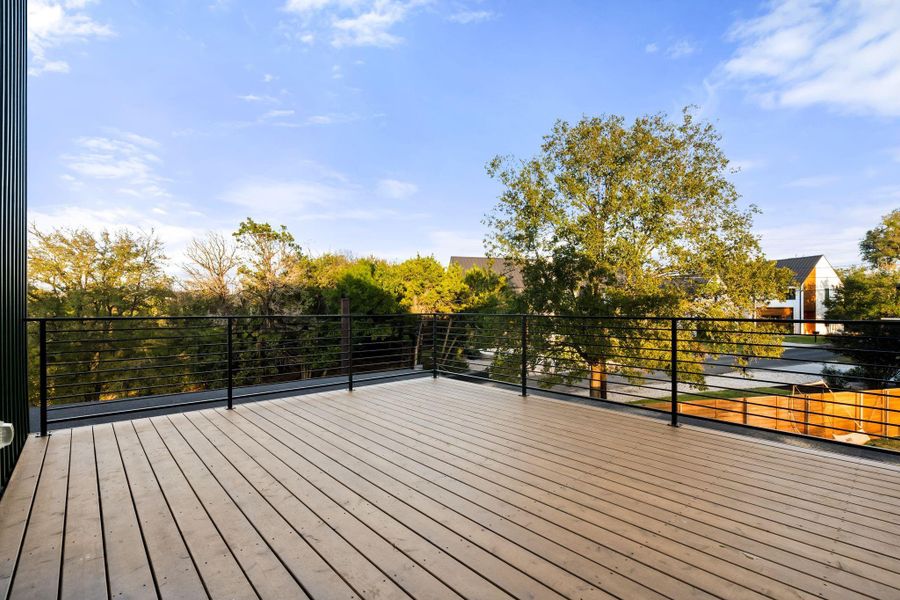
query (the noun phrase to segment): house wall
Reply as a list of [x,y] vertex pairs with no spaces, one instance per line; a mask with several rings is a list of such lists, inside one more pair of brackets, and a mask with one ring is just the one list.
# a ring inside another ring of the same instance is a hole
[[26,270],[26,0],[3,0],[0,4],[0,420],[13,423],[16,429],[15,443],[0,451],[0,486],[5,486],[23,446],[28,431],[26,381],[26,364],[24,318],[26,313],[25,298]]
[[816,319],[825,319],[826,308],[824,303],[827,296],[833,296],[836,289],[840,284],[839,276],[825,258],[821,258],[815,269],[815,286],[817,290],[816,307]]

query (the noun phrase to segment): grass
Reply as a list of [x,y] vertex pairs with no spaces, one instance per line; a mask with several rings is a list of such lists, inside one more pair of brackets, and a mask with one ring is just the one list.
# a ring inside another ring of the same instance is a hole
[[876,447],[894,450],[900,450],[900,438],[895,437],[893,438],[875,438],[869,441],[866,445]]

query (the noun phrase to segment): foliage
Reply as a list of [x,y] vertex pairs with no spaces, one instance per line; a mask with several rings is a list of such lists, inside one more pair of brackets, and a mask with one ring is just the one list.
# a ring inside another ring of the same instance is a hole
[[292,303],[299,300],[296,293],[303,284],[307,274],[308,263],[293,236],[283,225],[276,229],[267,223],[257,223],[251,218],[246,218],[234,233],[240,258],[238,269],[242,292],[241,296],[245,309],[252,314],[270,315],[287,312]]
[[[719,146],[720,137],[711,124],[697,122],[687,108],[677,123],[660,114],[640,117],[629,125],[621,116],[585,117],[575,125],[558,121],[535,157],[519,162],[498,157],[489,163],[487,172],[504,186],[497,207],[486,223],[493,229],[489,241],[493,253],[519,266],[525,283],[522,301],[526,310],[547,315],[622,317],[632,315],[656,316],[743,317],[752,314],[758,301],[783,296],[791,275],[765,259],[751,228],[754,209],[738,209],[738,193],[728,179],[728,161]],[[545,338],[546,350],[568,365],[566,380],[590,374],[593,395],[605,398],[606,374],[619,373],[636,377],[651,364],[665,370],[669,333],[642,318],[617,321],[560,321],[555,330],[568,332]],[[761,332],[718,321],[697,321],[684,334],[681,351],[701,356],[721,352],[747,353]],[[685,380],[700,383],[704,379],[699,367],[682,375]],[[764,354],[778,354],[774,348]]]
[[838,320],[872,320],[876,323],[845,323],[841,335],[830,336],[830,342],[843,355],[858,365],[849,370],[826,368],[823,373],[833,387],[839,388],[853,385],[870,389],[885,387],[885,380],[889,380],[891,386],[900,370],[900,321],[894,320],[900,317],[900,272],[896,268],[900,252],[900,210],[894,210],[883,218],[881,224],[866,233],[860,244],[861,255],[869,266],[846,269],[841,274],[842,284],[826,303],[826,318]]
[[883,217],[880,225],[868,231],[859,245],[861,255],[864,261],[874,268],[889,270],[894,270],[900,260],[900,209],[895,209]]
[[29,272],[29,314],[33,316],[129,316],[164,313],[168,301],[173,297],[172,280],[164,271],[166,257],[162,244],[154,234],[135,233],[125,230],[95,234],[85,229],[59,229],[45,233],[32,226],[28,252]]

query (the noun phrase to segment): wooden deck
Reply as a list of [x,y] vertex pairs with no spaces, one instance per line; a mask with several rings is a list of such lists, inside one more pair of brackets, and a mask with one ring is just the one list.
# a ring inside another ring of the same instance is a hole
[[48,438],[31,438],[0,505],[0,598],[435,598],[831,598],[900,599],[900,468],[692,427],[670,428],[658,420],[536,397],[521,399],[515,392],[442,378],[405,381],[238,406],[58,431]]

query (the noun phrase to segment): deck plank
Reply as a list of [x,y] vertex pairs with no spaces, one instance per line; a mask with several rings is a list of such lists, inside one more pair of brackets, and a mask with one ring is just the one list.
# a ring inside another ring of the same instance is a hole
[[514,390],[447,379],[422,378],[247,404],[54,432],[50,438],[30,438],[0,504],[0,598],[261,598],[468,598],[472,599],[591,598],[883,599],[900,597],[900,466],[690,426],[673,429],[657,419],[534,395],[522,399]]
[[101,506],[108,507],[102,514],[110,598],[115,599],[146,600],[158,598],[156,586],[130,489],[112,424],[92,426],[99,482],[99,499]]
[[[540,457],[557,457],[557,461],[550,466],[553,476],[559,471],[570,469],[577,487],[587,472],[606,481],[619,481],[645,491],[643,496],[633,498],[641,503],[650,502],[658,496],[663,503],[662,493],[670,489],[682,492],[680,496],[671,496],[680,505],[690,504],[691,514],[701,514],[693,508],[702,505],[720,516],[743,517],[746,501],[733,505],[729,511],[716,511],[715,506],[706,500],[706,493],[699,495],[690,485],[678,480],[672,481],[671,488],[665,486],[665,469],[652,472],[653,478],[645,481],[641,487],[633,476],[637,469],[646,468],[646,462],[630,461],[622,470],[610,469],[612,462],[609,453],[597,454],[595,444],[581,443],[570,438],[555,436],[539,426],[530,427],[519,419],[503,425],[502,420],[493,418],[489,427],[484,426],[484,412],[461,418],[459,410],[436,419],[429,408],[409,403],[416,400],[410,395],[407,401],[392,404],[400,417],[419,416],[418,422],[433,431],[440,432],[442,427],[453,438],[481,433],[471,438],[477,443],[482,443],[486,436],[489,443],[494,444],[513,456],[523,453]],[[897,547],[885,544],[881,554],[859,545],[836,543],[833,537],[838,530],[832,526],[823,529],[829,540],[826,549],[830,552],[844,551],[841,556],[861,561],[866,566],[878,562],[883,568],[897,568],[896,561],[883,559],[896,553]],[[819,541],[823,536],[807,532],[808,520],[799,525],[798,522],[785,522],[796,530],[795,534],[807,541]],[[765,519],[749,520],[764,529],[772,523]],[[383,411],[392,412],[383,405],[375,409],[374,417],[384,417]],[[401,395],[395,393],[388,397],[382,397],[388,402],[396,402]],[[663,508],[674,510],[679,507],[662,503]],[[866,539],[864,545],[871,545],[871,539]],[[571,480],[562,480],[567,487]]]
[[31,436],[26,442],[19,460],[0,503],[0,598],[7,598],[12,578],[19,560],[19,555],[31,512],[34,498],[38,485],[49,438],[43,438]]
[[70,431],[60,431],[50,436],[39,483],[36,492],[30,521],[24,538],[19,565],[15,573],[9,598],[13,600],[57,597],[64,539],[71,436]]
[[[207,440],[191,424],[184,415],[173,415],[168,417],[177,432],[201,459],[216,479],[229,493],[234,501],[251,520],[282,560],[313,598],[359,598],[358,594],[321,554],[315,545],[318,540],[306,538],[315,521],[304,527],[295,515],[287,514],[277,509],[277,501],[270,502],[281,484],[270,481],[265,485],[257,487],[249,480]],[[355,556],[356,552],[348,552],[347,557]]]
[[241,511],[203,463],[175,430],[167,418],[154,418],[152,423],[158,434],[179,466],[239,561],[258,595],[264,600],[278,600],[284,598],[308,598],[307,594],[252,523]]
[[137,435],[186,544],[192,555],[200,575],[209,594],[213,599],[226,598],[254,600],[258,598],[242,567],[235,558],[230,548],[171,455],[151,422],[147,419],[133,422]]
[[[376,486],[343,464],[311,449],[300,448],[303,444],[288,444],[275,438],[264,428],[258,427],[256,419],[242,411],[243,416],[218,411],[205,415],[227,434],[239,431],[244,432],[253,439],[265,444],[265,449],[308,478],[341,499],[343,505],[349,506],[356,495],[382,510],[389,518],[369,518],[374,515],[367,510],[355,510],[358,516],[404,551],[445,578],[447,583],[465,597],[495,598],[508,597],[501,589],[516,597],[529,597],[540,584],[526,574],[515,569],[433,519],[430,515],[414,509],[403,501],[404,492],[395,488],[390,493]],[[548,588],[543,588],[543,598],[561,597]],[[416,533],[431,542],[431,548],[416,540]],[[459,561],[454,563],[441,549]],[[338,486],[348,486],[343,494]],[[329,484],[327,478],[334,478],[334,485]],[[247,451],[254,451],[252,443]],[[459,569],[464,564],[468,569]],[[316,473],[320,468],[322,475]]]
[[[617,564],[636,581],[647,582],[657,589],[677,588],[687,582],[695,595],[704,589],[711,594],[728,590],[731,597],[762,597],[758,594],[769,592],[770,583],[755,591],[749,588],[759,579],[745,575],[743,579],[732,574],[732,581],[716,576],[715,564],[679,576],[683,583],[666,574],[683,572],[691,565],[702,564],[701,559],[714,563],[710,556],[691,556],[692,549],[661,540],[654,542],[652,533],[629,526],[620,520],[628,514],[613,515],[605,522],[606,528],[587,521],[580,521],[548,504],[535,501],[509,487],[505,488],[494,483],[504,477],[500,472],[486,473],[493,481],[450,467],[448,463],[439,464],[422,459],[424,447],[413,448],[406,452],[404,448],[387,440],[383,431],[366,435],[349,424],[351,417],[348,413],[338,413],[330,422],[333,427],[341,422],[344,437],[376,454],[390,457],[391,462],[438,485],[443,489],[493,512],[500,514],[520,526],[600,564]],[[302,419],[322,424],[314,414],[321,416],[320,407],[303,406]],[[475,457],[474,465],[488,463],[484,457]],[[737,587],[742,582],[750,586],[743,590]],[[293,412],[297,407],[286,408]]]
[[[445,426],[448,414],[438,419],[429,416],[414,421],[428,426],[415,428],[418,434],[439,444],[448,439],[455,440],[452,455],[469,459],[482,466],[493,465],[496,480],[510,480],[510,486],[533,498],[540,498],[528,488],[542,489],[553,494],[554,506],[572,515],[592,521],[592,511],[599,511],[608,518],[644,527],[668,536],[673,542],[708,551],[713,547],[715,559],[726,559],[804,590],[812,590],[817,582],[823,579],[859,593],[868,593],[874,597],[888,597],[900,594],[898,573],[877,568],[865,561],[833,556],[831,552],[766,531],[744,529],[736,533],[733,519],[705,518],[690,506],[674,503],[667,505],[651,494],[629,497],[626,478],[607,479],[601,487],[592,484],[602,466],[593,471],[578,471],[559,463],[541,464],[541,446],[494,445],[493,440],[473,435],[464,430]],[[394,423],[414,412],[413,407],[402,403],[398,412],[392,415]],[[387,431],[391,422],[379,420],[378,414],[369,414],[379,431]],[[386,411],[383,405],[370,407],[369,413]],[[428,453],[430,448],[413,445],[415,451]],[[477,430],[478,424],[467,423],[468,431]],[[673,514],[682,522],[677,526],[671,523]],[[893,586],[885,585],[893,579]],[[847,594],[838,590],[835,594]]]
[[165,600],[193,600],[209,597],[192,557],[157,481],[131,422],[119,422],[113,426],[137,514],[140,521],[143,538],[151,562],[160,596]]
[[86,598],[101,598],[108,595],[104,546],[93,434],[92,429],[88,427],[72,429],[71,449],[65,539],[60,595],[60,599],[82,600]]
[[[508,562],[533,575],[560,594],[571,596],[605,596],[604,588],[613,593],[639,593],[644,597],[654,596],[654,592],[637,581],[623,577],[621,570],[627,571],[628,565],[612,553],[603,557],[609,562],[593,561],[557,542],[544,538],[526,527],[513,522],[503,515],[460,497],[453,496],[425,477],[397,468],[376,453],[355,446],[351,448],[342,438],[333,435],[318,423],[314,427],[312,417],[301,418],[281,412],[278,406],[271,404],[264,407],[249,407],[252,411],[267,417],[269,427],[278,427],[299,439],[310,436],[316,439],[317,447],[331,449],[333,458],[346,463],[356,457],[369,466],[369,477],[386,487],[395,487],[399,484],[419,492],[422,497],[411,497],[417,506],[431,514],[461,515],[463,519],[452,519],[451,526],[459,533],[498,553]],[[672,578],[665,578],[665,583],[677,589],[679,582]]]

